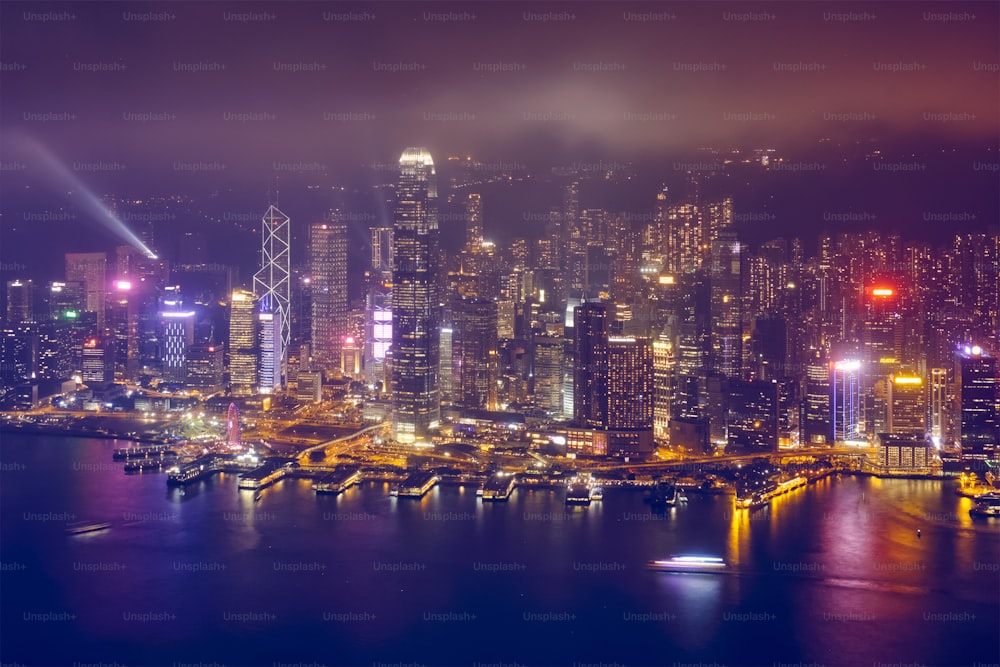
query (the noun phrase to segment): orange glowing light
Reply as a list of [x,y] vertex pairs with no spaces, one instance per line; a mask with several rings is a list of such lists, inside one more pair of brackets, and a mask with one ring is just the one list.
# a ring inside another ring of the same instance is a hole
[[894,296],[894,290],[891,288],[872,288],[872,296],[885,297]]

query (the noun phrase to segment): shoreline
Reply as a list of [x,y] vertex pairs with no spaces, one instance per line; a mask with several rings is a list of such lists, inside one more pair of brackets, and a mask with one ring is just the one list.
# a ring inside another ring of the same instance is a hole
[[140,443],[169,445],[167,444],[176,444],[168,440],[139,436],[132,436],[125,434],[116,434],[103,430],[96,430],[92,431],[80,428],[73,429],[53,428],[37,424],[32,424],[24,426],[13,426],[9,423],[0,423],[0,433],[20,433],[32,435],[56,435],[60,436],[114,440],[125,440]]

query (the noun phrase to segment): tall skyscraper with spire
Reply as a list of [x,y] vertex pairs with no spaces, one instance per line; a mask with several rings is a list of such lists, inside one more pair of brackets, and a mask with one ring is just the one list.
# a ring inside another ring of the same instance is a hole
[[290,231],[290,219],[274,205],[270,205],[262,219],[262,243],[261,268],[254,276],[254,291],[258,297],[269,305],[269,312],[279,320],[280,342],[280,364],[283,369],[286,359],[286,353],[290,345],[290,298],[291,294]]
[[436,289],[438,248],[437,189],[435,167],[429,151],[423,148],[407,148],[399,158],[400,174],[396,192],[395,220],[393,234],[392,373],[392,434],[400,442],[427,442],[430,431],[438,426],[440,420],[439,349],[440,299]]

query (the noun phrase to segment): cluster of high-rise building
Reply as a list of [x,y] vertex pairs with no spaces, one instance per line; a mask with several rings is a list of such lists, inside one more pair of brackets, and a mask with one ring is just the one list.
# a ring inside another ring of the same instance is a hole
[[[485,238],[483,196],[472,183],[454,181],[442,198],[434,161],[427,149],[408,148],[398,162],[392,225],[373,227],[363,306],[347,302],[348,218],[337,211],[309,226],[306,257],[291,263],[291,220],[274,205],[262,215],[260,264],[251,285],[227,291],[222,319],[213,322],[202,304],[172,283],[165,262],[122,248],[112,269],[105,253],[67,254],[65,278],[40,289],[24,278],[7,282],[1,379],[7,388],[74,377],[87,384],[155,378],[169,384],[246,395],[275,393],[297,384],[299,398],[319,399],[323,378],[342,377],[367,384],[370,398],[383,401],[396,441],[431,442],[467,414],[500,422],[512,411],[530,418],[545,438],[579,454],[647,455],[657,442],[694,451],[769,452],[785,444],[817,446],[908,439],[925,447],[959,446],[964,457],[996,458],[1000,405],[996,358],[1000,351],[1000,239],[996,234],[966,233],[944,248],[874,231],[822,235],[817,255],[807,258],[801,240],[778,238],[751,248],[735,230],[733,198],[706,195],[706,175],[689,173],[682,188],[650,193],[650,216],[581,207],[586,175],[566,174],[560,203],[540,218],[539,235],[498,246]],[[442,251],[438,213],[444,199],[464,210],[465,241],[458,253]]]

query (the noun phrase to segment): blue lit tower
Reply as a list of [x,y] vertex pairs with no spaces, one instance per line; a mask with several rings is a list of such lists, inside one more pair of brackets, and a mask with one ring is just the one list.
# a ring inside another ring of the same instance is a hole
[[281,360],[285,357],[282,342],[280,317],[273,307],[269,298],[265,296],[259,300],[257,318],[258,327],[257,332],[258,370],[257,374],[259,394],[269,394],[279,390],[282,385],[282,365]]
[[834,363],[833,367],[832,406],[833,435],[836,442],[861,441],[861,362],[857,360],[842,360]]
[[430,153],[425,148],[406,148],[399,161],[400,174],[396,192],[395,222],[393,230],[392,375],[392,435],[399,442],[419,442],[427,440],[430,431],[438,426],[440,419],[439,358],[439,300],[436,286],[437,276],[438,223],[436,206],[437,192],[435,169]]
[[183,308],[183,303],[174,296],[163,301],[163,309],[160,313],[163,345],[161,353],[163,377],[167,382],[184,382],[187,377],[187,358],[188,352],[194,342],[194,329],[195,311]]

